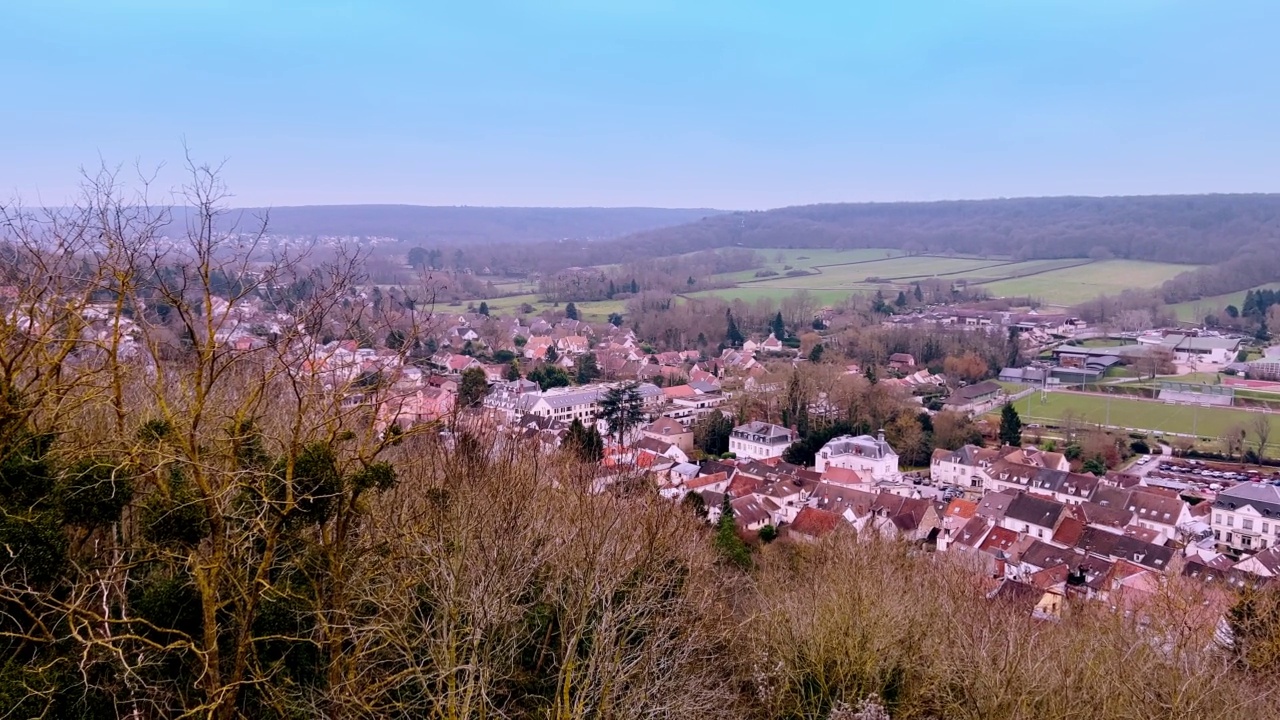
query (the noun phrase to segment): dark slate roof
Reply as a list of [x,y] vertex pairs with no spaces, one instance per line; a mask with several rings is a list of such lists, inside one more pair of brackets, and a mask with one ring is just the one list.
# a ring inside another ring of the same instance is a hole
[[1087,552],[1106,557],[1126,560],[1141,566],[1160,571],[1167,570],[1174,552],[1171,548],[1155,545],[1130,536],[1116,534],[1096,527],[1086,527],[1075,546]]
[[1016,496],[1010,503],[1005,512],[1005,517],[1027,523],[1049,528],[1054,528],[1062,512],[1064,505],[1055,501],[1023,493]]
[[1251,506],[1265,517],[1275,517],[1280,516],[1280,487],[1267,483],[1245,482],[1219,493],[1213,504],[1214,508],[1229,510],[1234,510],[1247,505]]

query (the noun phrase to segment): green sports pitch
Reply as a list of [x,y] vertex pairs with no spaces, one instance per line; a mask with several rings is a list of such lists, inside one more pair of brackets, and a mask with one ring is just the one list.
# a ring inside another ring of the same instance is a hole
[[[1057,391],[1045,393],[1033,393],[1016,401],[1014,405],[1025,424],[1056,424],[1071,410],[1085,423],[1106,425],[1154,433],[1169,433],[1214,439],[1220,436],[1233,426],[1244,428],[1252,437],[1252,425],[1259,413],[1232,408],[1196,406],[1100,395]],[[1280,431],[1280,418],[1267,415],[1271,428]]]

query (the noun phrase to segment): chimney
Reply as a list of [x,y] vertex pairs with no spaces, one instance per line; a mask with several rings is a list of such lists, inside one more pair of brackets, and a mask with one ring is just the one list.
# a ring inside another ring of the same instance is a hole
[[878,442],[883,443],[884,441],[884,431],[882,427],[878,432]]

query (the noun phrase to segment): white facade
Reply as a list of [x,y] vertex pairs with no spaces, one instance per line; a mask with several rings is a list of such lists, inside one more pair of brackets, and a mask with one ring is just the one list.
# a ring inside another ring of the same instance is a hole
[[736,427],[731,432],[729,450],[739,458],[763,460],[781,457],[788,446],[796,441],[797,435],[793,430],[776,425],[757,421]]
[[1220,493],[1212,506],[1211,525],[1216,542],[1237,552],[1254,553],[1280,544],[1280,488],[1269,484],[1247,482]]
[[897,480],[900,476],[897,452],[884,440],[883,431],[875,438],[868,435],[856,436],[843,436],[832,439],[819,451],[815,459],[815,469],[821,473],[830,467],[838,467],[857,471],[876,480]]

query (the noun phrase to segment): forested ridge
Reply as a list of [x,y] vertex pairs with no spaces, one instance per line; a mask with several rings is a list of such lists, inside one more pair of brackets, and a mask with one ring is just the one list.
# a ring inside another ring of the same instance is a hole
[[1241,246],[1280,239],[1280,195],[1246,195],[1143,196],[1129,197],[1055,197],[911,203],[826,204],[783,208],[761,212],[738,212],[699,220],[694,223],[640,233],[616,244],[620,248],[660,248],[666,254],[739,244],[748,247],[887,247],[916,252],[1006,255],[1021,259],[1086,257],[1106,253],[1119,258],[1195,264],[1211,264],[1229,258]]
[[[1280,195],[1268,194],[1104,197],[1055,197],[931,202],[825,204],[710,215],[688,223],[644,230],[621,238],[590,242],[502,243],[481,247],[464,247],[468,262],[503,273],[554,272],[569,267],[638,262],[716,248],[896,248],[911,253],[1005,256],[1017,259],[1116,258],[1188,264],[1189,273],[1170,281],[1160,290],[1165,302],[1177,302],[1240,290],[1280,279]],[[455,250],[451,244],[440,243],[446,254]]]
[[[707,209],[676,209],[633,207],[605,208],[540,208],[396,205],[370,204],[366,205],[328,205],[238,209],[222,218],[225,229],[238,219],[269,217],[271,230],[275,234],[298,236],[358,236],[391,237],[407,242],[455,245],[505,243],[529,243],[559,241],[564,239],[595,240],[614,238],[641,231],[693,221],[722,211]],[[174,228],[185,228],[190,208],[173,208]]]

